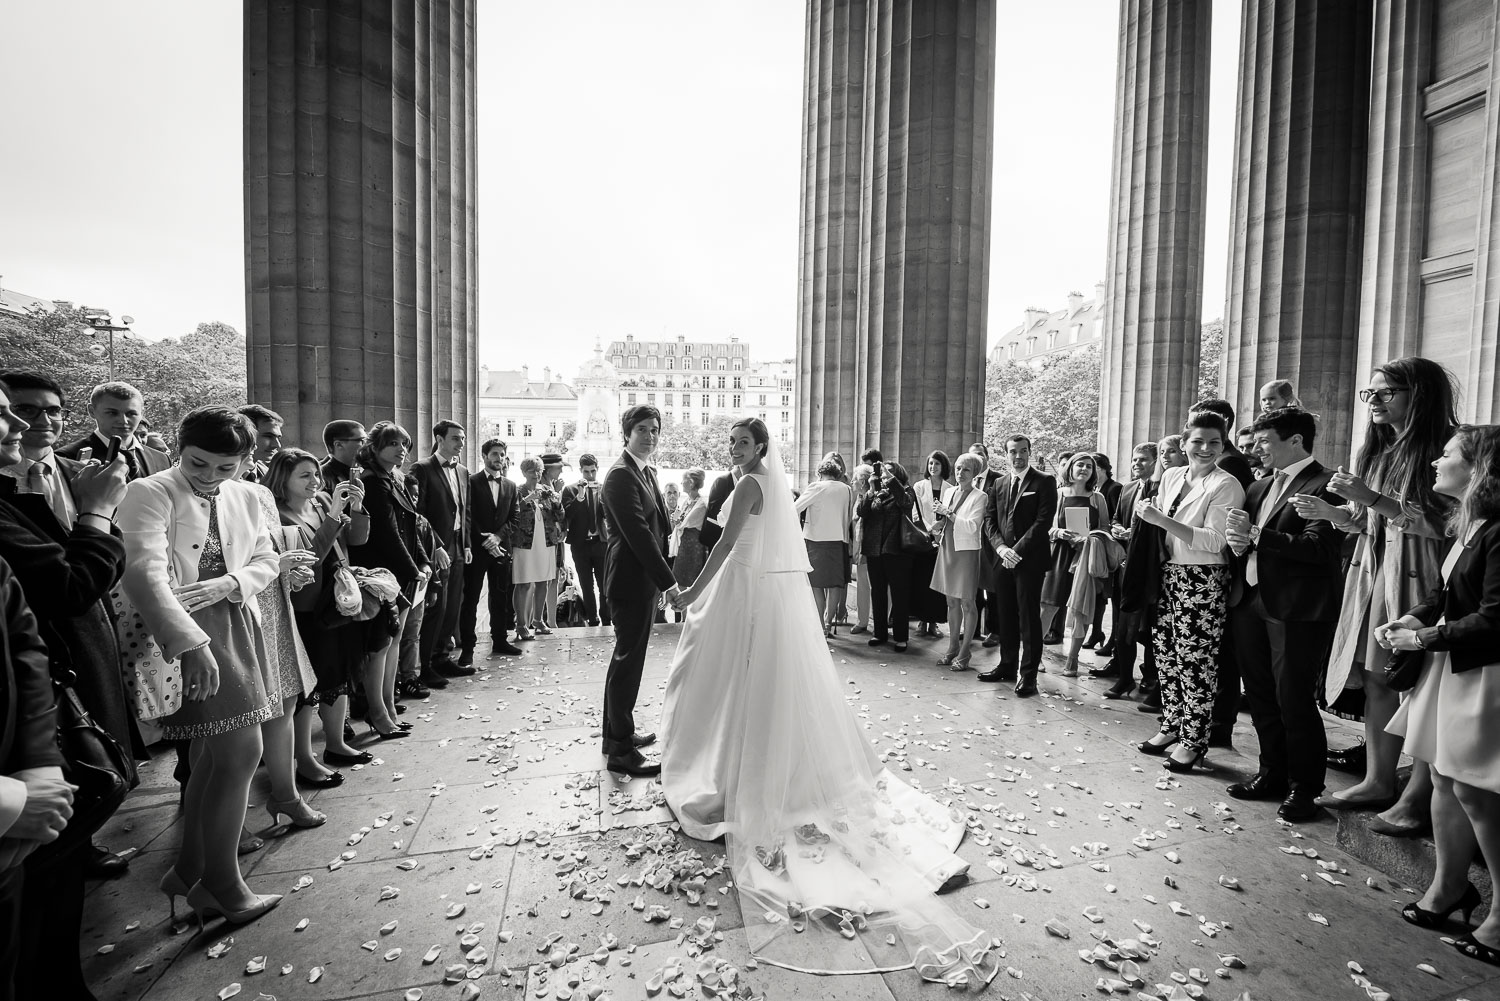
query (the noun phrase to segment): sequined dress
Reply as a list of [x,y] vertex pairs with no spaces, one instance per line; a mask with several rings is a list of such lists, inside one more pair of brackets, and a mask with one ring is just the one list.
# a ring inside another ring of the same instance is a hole
[[[228,597],[191,614],[195,622],[209,637],[209,646],[219,669],[219,688],[215,695],[203,701],[186,700],[178,711],[160,720],[165,740],[186,740],[214,736],[265,722],[282,713],[282,695],[276,670],[247,604]],[[209,525],[199,563],[199,582],[224,577],[227,571],[220,538],[216,497],[209,496]]]

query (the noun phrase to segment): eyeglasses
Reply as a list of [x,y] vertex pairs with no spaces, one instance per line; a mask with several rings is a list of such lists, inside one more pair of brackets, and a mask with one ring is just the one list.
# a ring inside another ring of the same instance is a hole
[[334,443],[362,443],[368,439],[361,437],[352,437],[350,438],[342,438],[334,439]]
[[50,421],[56,421],[68,418],[71,412],[67,407],[53,406],[44,408],[33,405],[21,404],[12,404],[10,410],[25,421],[34,421],[44,416]]
[[1359,391],[1358,397],[1361,402],[1368,403],[1375,401],[1382,403],[1387,403],[1400,393],[1409,391],[1407,387],[1399,387],[1376,390],[1367,389]]

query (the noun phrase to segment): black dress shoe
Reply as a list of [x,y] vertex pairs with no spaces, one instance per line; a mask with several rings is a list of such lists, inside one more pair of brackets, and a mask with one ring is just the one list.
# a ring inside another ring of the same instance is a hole
[[884,645],[887,641],[885,638],[873,638],[867,641],[867,645],[872,647]]
[[1294,789],[1284,800],[1278,810],[1278,815],[1286,820],[1295,822],[1313,819],[1319,814],[1321,808],[1316,805],[1314,796],[1311,792],[1300,789]]
[[1231,797],[1242,800],[1272,800],[1283,799],[1287,797],[1288,788],[1285,782],[1277,781],[1264,774],[1259,774],[1251,779],[1229,785],[1226,790]]
[[463,667],[472,667],[474,660],[472,649],[467,649],[462,651],[457,662],[458,666]]
[[1154,714],[1161,714],[1163,710],[1158,692],[1150,692],[1137,707],[1138,711]]
[[655,743],[657,739],[656,734],[648,732],[646,733],[637,733],[633,734],[631,739],[633,746],[638,748],[649,746]]
[[418,679],[423,684],[432,689],[445,689],[449,684],[448,679],[437,673],[429,669],[423,669],[420,674]]
[[419,679],[402,679],[397,682],[396,689],[397,698],[423,699],[430,696],[431,692],[427,686]]
[[115,878],[125,874],[128,870],[129,864],[128,859],[111,853],[105,848],[95,845],[91,845],[84,859],[83,869],[85,877],[97,879]]
[[1055,631],[1047,632],[1042,641],[1044,645],[1061,645],[1063,638],[1061,632]]
[[1000,645],[1000,639],[998,635],[992,633],[985,636],[981,644],[983,648],[992,648]]
[[502,654],[510,656],[518,656],[522,654],[522,650],[505,639],[502,638],[493,642],[492,649],[492,654]]
[[1083,645],[1084,648],[1094,649],[1102,645],[1105,641],[1105,635],[1100,631],[1094,630],[1085,641]]
[[1088,673],[1089,677],[1102,679],[1119,677],[1119,668],[1113,664],[1108,664],[1103,667],[1089,670]]
[[313,779],[305,777],[299,771],[295,775],[295,783],[298,788],[316,789],[331,788],[342,785],[345,779],[341,772],[335,771],[320,779]]
[[660,774],[661,768],[660,764],[647,760],[639,751],[633,750],[627,755],[617,756],[611,756],[607,758],[607,767],[609,771],[619,774],[643,777],[655,776]]
[[1116,684],[1103,693],[1103,697],[1110,699],[1122,699],[1129,696],[1136,686],[1132,680],[1126,679],[1117,680]]
[[1012,682],[1016,680],[1017,674],[1017,668],[1005,665],[999,665],[990,671],[981,673],[976,676],[979,681],[986,682]]
[[360,751],[353,754],[347,754],[331,750],[325,750],[323,755],[324,763],[329,764],[351,765],[362,764],[367,764],[373,761],[373,756],[370,752]]
[[597,618],[591,618],[586,620],[586,625],[590,627],[596,627],[600,625],[600,620]]
[[[403,715],[406,711],[406,706],[398,702],[396,706],[396,711],[397,715]],[[410,724],[407,724],[408,729]]]
[[1022,680],[1017,682],[1014,689],[1014,694],[1019,698],[1024,698],[1034,696],[1038,694],[1038,688],[1034,681],[1026,681]]
[[1366,770],[1366,745],[1362,742],[1346,748],[1332,749],[1327,753],[1326,763],[1329,768],[1362,775]]
[[444,660],[433,663],[432,668],[437,674],[448,678],[465,677],[478,673],[471,663],[467,665],[450,660]]
[[1108,641],[1095,649],[1095,653],[1100,656],[1107,657],[1111,657],[1115,652],[1115,644],[1112,636]]

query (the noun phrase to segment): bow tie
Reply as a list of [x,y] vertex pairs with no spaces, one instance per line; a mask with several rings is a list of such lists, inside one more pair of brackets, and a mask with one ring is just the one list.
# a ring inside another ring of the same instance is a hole
[[497,474],[490,474],[488,477],[489,480],[493,482],[499,482],[505,479],[505,475],[496,473]]
[[443,467],[447,469],[455,469],[458,463],[458,459],[453,459],[449,460],[446,460],[442,462]]

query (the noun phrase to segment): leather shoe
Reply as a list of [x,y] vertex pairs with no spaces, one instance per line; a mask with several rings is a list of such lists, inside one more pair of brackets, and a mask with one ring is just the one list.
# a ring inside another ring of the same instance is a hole
[[1288,790],[1285,782],[1278,781],[1265,774],[1259,774],[1248,780],[1230,784],[1226,790],[1231,797],[1242,800],[1268,800],[1283,799],[1287,797]]
[[1006,665],[999,665],[992,670],[977,674],[977,680],[984,682],[1012,682],[1016,680],[1017,670]]
[[416,679],[403,679],[397,682],[396,693],[399,698],[425,699],[431,694],[430,689],[418,678]]
[[1154,714],[1160,714],[1163,710],[1158,692],[1151,692],[1145,697],[1141,703],[1137,705],[1137,710],[1142,712]]
[[631,739],[633,746],[638,748],[649,746],[655,743],[657,739],[656,734],[648,732],[646,733],[637,733],[633,734]]
[[457,663],[461,667],[472,667],[473,663],[473,652],[470,648],[462,651]]
[[1061,645],[1063,638],[1061,631],[1050,631],[1042,639],[1043,645]]
[[1300,821],[1309,820],[1317,816],[1320,810],[1316,804],[1314,795],[1308,791],[1300,789],[1294,789],[1287,795],[1278,810],[1278,815],[1288,821]]
[[471,676],[477,673],[472,664],[466,665],[450,660],[442,660],[431,665],[433,670],[440,675],[450,678]]
[[430,669],[425,669],[420,672],[419,679],[421,683],[432,689],[444,689],[448,687],[449,683],[448,679]]
[[1110,639],[1100,646],[1096,647],[1095,651],[1096,655],[1103,657],[1111,657],[1115,652],[1115,644],[1112,636]]
[[996,634],[992,633],[985,636],[982,642],[982,648],[992,648],[1000,645],[1000,637]]
[[1119,677],[1119,670],[1117,666],[1113,664],[1109,664],[1101,668],[1090,669],[1088,672],[1089,677],[1102,679]]
[[1034,696],[1038,694],[1038,688],[1034,681],[1029,681],[1021,680],[1016,683],[1014,690],[1014,694],[1019,698],[1024,698]]
[[510,656],[517,656],[521,655],[523,651],[518,647],[503,638],[492,641],[492,655],[497,654],[502,654]]
[[83,863],[84,875],[89,878],[114,878],[125,874],[128,870],[129,864],[128,859],[111,853],[107,849],[97,845],[91,845]]
[[607,769],[613,773],[642,777],[656,776],[660,774],[661,768],[659,763],[649,761],[638,751],[634,750],[627,755],[617,756],[611,756],[607,758]]
[[597,618],[591,618],[586,620],[586,625],[590,627],[596,627],[600,625],[600,620]]

